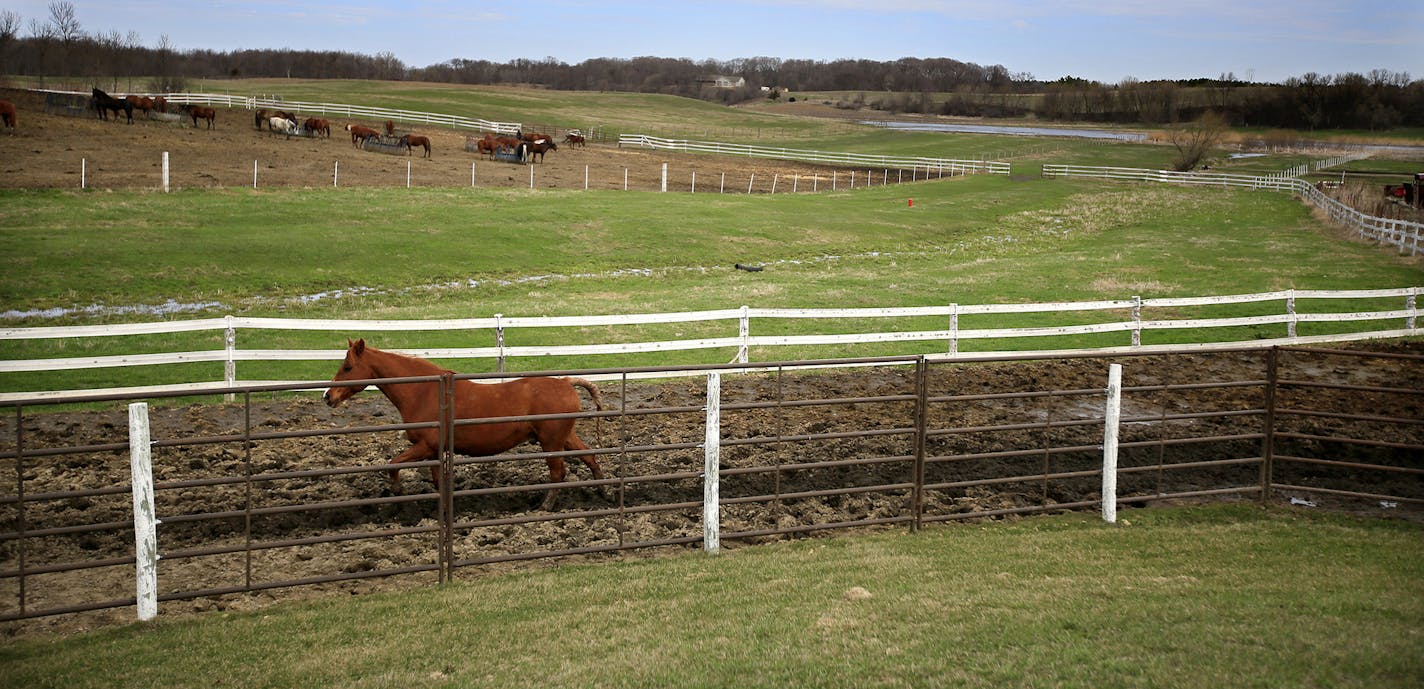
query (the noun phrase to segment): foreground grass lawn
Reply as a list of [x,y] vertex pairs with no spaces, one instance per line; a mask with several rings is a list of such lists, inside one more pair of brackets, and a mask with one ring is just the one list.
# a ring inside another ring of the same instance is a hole
[[1102,687],[1416,687],[1424,683],[1424,525],[1243,505],[1131,510],[1116,528],[1084,513],[1000,523],[950,525],[907,536],[902,532],[805,540],[725,551],[718,557],[686,552],[653,559],[567,566],[501,575],[461,574],[457,584],[405,592],[281,605],[257,612],[174,619],[63,638],[22,638],[0,645],[0,685],[8,687],[514,687],[776,687],[1061,686]]

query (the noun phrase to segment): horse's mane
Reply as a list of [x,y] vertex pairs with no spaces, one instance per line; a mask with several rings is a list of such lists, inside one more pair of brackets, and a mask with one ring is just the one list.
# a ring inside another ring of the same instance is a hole
[[367,346],[365,351],[369,354],[373,352],[402,360],[409,363],[412,366],[432,374],[456,373],[455,371],[440,366],[428,360],[422,358],[391,351],[379,349]]

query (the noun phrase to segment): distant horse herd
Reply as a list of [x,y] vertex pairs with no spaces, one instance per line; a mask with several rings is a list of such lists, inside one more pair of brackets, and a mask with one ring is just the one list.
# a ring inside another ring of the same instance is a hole
[[[489,133],[474,142],[478,154],[510,160],[542,162],[547,152],[559,150],[552,138],[546,134],[517,132],[513,137]],[[128,124],[133,124],[135,109],[147,118],[152,113],[170,113],[170,105],[163,96],[128,95],[119,99],[93,86],[88,107],[101,119],[118,121],[121,113]],[[254,127],[259,130],[267,129],[270,136],[306,136],[331,138],[331,123],[326,119],[313,117],[302,119],[295,113],[276,109],[257,109],[254,114]],[[387,120],[384,124],[385,136],[376,128],[354,123],[344,124],[343,129],[351,135],[352,146],[361,148],[371,141],[393,143],[411,156],[415,148],[422,148],[422,158],[432,158],[432,140],[429,136],[411,133],[395,136],[395,122]],[[195,129],[201,120],[209,131],[216,128],[217,111],[211,107],[193,104],[179,104],[176,111],[190,118]],[[18,126],[17,107],[9,101],[0,100],[0,117],[5,128],[13,130]],[[563,143],[570,146],[586,146],[585,137],[577,130],[571,130],[564,136]]]

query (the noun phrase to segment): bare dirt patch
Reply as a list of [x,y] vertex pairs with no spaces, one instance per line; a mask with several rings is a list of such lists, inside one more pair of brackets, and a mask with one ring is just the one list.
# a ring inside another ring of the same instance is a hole
[[[663,163],[669,163],[668,188],[672,191],[691,191],[695,180],[697,193],[769,193],[775,180],[776,193],[829,189],[833,168],[770,160],[619,148],[615,142],[581,146],[561,145],[541,162],[529,165],[498,162],[464,150],[468,133],[399,123],[397,133],[417,133],[432,138],[432,157],[393,155],[354,148],[342,126],[350,122],[383,129],[382,122],[327,116],[332,126],[331,138],[286,137],[255,128],[253,110],[217,108],[216,129],[208,130],[201,119],[196,129],[188,119],[173,124],[136,116],[135,123],[45,113],[42,96],[23,91],[0,91],[0,96],[18,104],[20,127],[0,133],[0,187],[79,189],[82,181],[88,189],[159,189],[162,185],[162,153],[169,153],[170,188],[252,187],[255,169],[258,188],[399,187],[416,187],[470,187],[473,163],[475,186],[530,188],[532,169],[534,189],[584,189],[624,189],[637,190],[660,190]],[[847,170],[841,170],[839,185],[846,185]]]
[[[276,581],[387,570],[437,561],[436,509],[433,499],[313,509],[308,506],[361,498],[390,497],[383,471],[289,478],[223,486],[202,485],[203,479],[380,466],[407,445],[399,431],[388,431],[254,441],[248,451],[241,434],[349,428],[398,422],[393,408],[374,390],[333,411],[320,402],[318,392],[232,404],[155,407],[153,438],[160,441],[229,435],[227,442],[158,448],[154,454],[160,519],[160,595]],[[723,381],[723,471],[778,466],[783,470],[727,475],[722,486],[724,535],[903,517],[908,512],[914,436],[896,432],[912,425],[913,404],[902,400],[797,406],[796,402],[903,395],[914,391],[913,374],[903,369],[732,376]],[[524,554],[685,538],[694,541],[700,534],[702,412],[642,414],[581,425],[580,433],[594,447],[666,447],[604,457],[605,471],[628,482],[617,488],[571,486],[562,490],[554,514],[539,511],[542,492],[518,489],[548,480],[544,462],[535,458],[458,466],[455,490],[509,487],[507,493],[456,498],[456,522],[485,524],[457,530],[453,546],[455,560],[491,560]],[[1103,398],[1089,394],[1020,399],[992,397],[930,407],[930,428],[980,429],[930,436],[927,455],[959,458],[929,464],[927,484],[983,480],[983,484],[926,491],[924,514],[946,516],[1095,500]],[[1118,479],[1123,496],[1146,496],[1256,485],[1261,444],[1263,390],[1258,384],[1233,387],[1133,393],[1125,397],[1122,467],[1139,469]],[[51,530],[23,541],[25,567],[132,557],[130,496],[118,490],[112,495],[48,500],[4,507],[4,532]],[[1344,414],[1424,418],[1420,398],[1367,392],[1364,388],[1424,389],[1424,368],[1407,360],[1298,357],[1282,368],[1282,378],[1329,380],[1359,389],[1281,391],[1281,405]],[[1009,392],[1101,389],[1107,361],[1087,360],[942,366],[930,370],[929,395],[998,395]],[[128,485],[127,450],[0,461],[0,476],[23,476],[25,495]],[[1194,354],[1124,360],[1126,386],[1262,380],[1262,354]],[[429,585],[435,574],[423,573],[177,600],[160,605],[163,615],[250,609],[293,598]],[[26,605],[34,610],[132,596],[133,565],[127,561],[109,566],[26,578]],[[127,442],[125,410],[33,414],[26,417],[22,440],[28,450]],[[1278,483],[1424,498],[1419,477],[1321,465],[1279,465]],[[609,407],[629,410],[702,408],[704,381],[690,380],[601,386]],[[1309,437],[1336,434],[1396,444],[1424,445],[1424,427],[1310,415],[1291,418],[1283,428]],[[1421,469],[1418,450],[1335,444],[1306,439],[1281,441],[1276,453]],[[132,620],[131,607],[5,624],[6,633],[69,632]],[[1270,500],[1283,505],[1293,498],[1374,515],[1419,518],[1419,506],[1284,490]],[[182,557],[190,549],[378,532],[384,537],[268,548],[253,553]],[[20,541],[0,542],[0,569],[13,572],[20,566]],[[847,437],[740,445],[738,439],[845,433]],[[403,472],[408,496],[433,490],[425,471]],[[18,581],[0,580],[0,610],[17,610]],[[13,416],[0,421],[0,451],[13,452],[17,436]],[[494,562],[455,570],[463,578],[525,565]],[[1424,344],[1372,345],[1391,352],[1424,353]],[[786,402],[775,409],[734,410],[738,402]],[[113,522],[109,530],[63,533],[70,526]],[[1049,481],[1031,477],[1046,471],[1088,474]],[[552,519],[521,524],[496,522],[526,515]],[[858,487],[865,491],[806,497],[813,492]],[[184,515],[224,514],[228,517],[185,522]],[[736,498],[773,495],[776,499],[736,504]],[[871,464],[836,466],[839,460],[870,458]],[[278,508],[260,516],[245,515],[247,508]],[[588,478],[585,468],[571,462],[574,477]],[[1256,499],[1249,493],[1214,499]]]

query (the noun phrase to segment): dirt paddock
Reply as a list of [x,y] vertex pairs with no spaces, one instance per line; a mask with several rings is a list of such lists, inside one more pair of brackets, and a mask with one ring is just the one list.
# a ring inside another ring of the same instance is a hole
[[[408,179],[411,187],[470,187],[473,168],[476,187],[529,188],[532,169],[534,189],[585,189],[612,190],[625,188],[638,191],[660,190],[663,163],[669,163],[668,190],[692,191],[695,175],[696,193],[760,193],[797,191],[830,190],[832,173],[838,175],[838,189],[848,185],[850,169],[734,156],[714,156],[618,147],[616,143],[595,143],[582,147],[561,144],[540,162],[526,165],[502,162],[464,150],[467,135],[483,136],[483,132],[459,132],[439,127],[397,123],[396,132],[426,135],[432,140],[432,158],[421,158],[423,152],[396,155],[354,148],[343,124],[360,124],[384,131],[384,122],[304,113],[300,117],[323,117],[331,121],[331,138],[284,137],[254,127],[254,111],[217,107],[216,128],[210,131],[201,119],[196,129],[188,118],[173,124],[136,116],[133,126],[120,121],[45,113],[43,98],[30,92],[0,89],[0,97],[18,104],[20,127],[0,134],[0,188],[80,188],[99,189],[159,189],[162,185],[162,153],[169,152],[170,189],[254,186],[254,163],[257,188],[387,187],[405,187]],[[857,185],[865,184],[865,170],[858,170]],[[898,171],[889,171],[889,183],[899,181]],[[876,169],[877,183],[885,180],[887,172]]]
[[[228,441],[156,447],[154,454],[160,545],[160,594],[211,591],[296,579],[351,576],[428,565],[439,559],[435,494],[426,470],[405,470],[403,496],[391,495],[381,466],[407,445],[396,430],[253,441],[246,450],[243,433],[323,432],[398,423],[393,406],[371,389],[338,409],[320,403],[320,391],[254,398],[249,405],[216,402],[152,408],[153,440],[164,443],[222,435]],[[722,381],[722,531],[727,546],[817,533],[829,524],[885,522],[878,528],[908,529],[914,449],[914,402],[894,398],[915,393],[914,374],[902,368],[733,375]],[[543,492],[525,488],[548,480],[544,460],[513,457],[491,462],[459,457],[453,490],[503,490],[456,497],[452,550],[456,579],[541,564],[505,561],[530,555],[671,541],[682,543],[572,559],[639,556],[699,547],[704,381],[695,378],[641,383],[606,381],[600,386],[609,409],[637,412],[580,424],[580,433],[594,448],[612,448],[601,463],[623,485],[565,487],[552,513],[539,510]],[[935,520],[1088,502],[1098,499],[1105,359],[932,366],[927,383],[930,397],[973,396],[972,400],[932,403],[928,408],[925,484],[956,484],[924,491],[923,515]],[[0,476],[24,476],[4,491],[0,571],[35,570],[49,564],[117,560],[117,564],[25,577],[25,609],[36,610],[133,597],[131,498],[126,489],[99,496],[44,499],[43,494],[128,485],[127,411],[27,412],[21,437],[27,451],[118,443],[124,449],[13,459],[17,435],[13,413],[0,423]],[[1150,504],[1162,495],[1247,487],[1212,499],[1257,500],[1260,473],[1264,356],[1258,352],[1125,359],[1121,493],[1130,507]],[[1394,443],[1395,447],[1356,446],[1313,440],[1280,440],[1277,454],[1423,469],[1424,415],[1421,396],[1368,391],[1375,388],[1424,390],[1424,368],[1417,360],[1336,358],[1289,354],[1281,378],[1327,380],[1353,389],[1280,390],[1281,406],[1319,411],[1279,420],[1280,429],[1313,437],[1334,435]],[[252,591],[190,596],[160,604],[161,615],[252,609],[280,600],[433,584],[434,571]],[[1278,462],[1275,483],[1422,499],[1424,483],[1417,475]],[[133,620],[132,606],[4,623],[5,633],[68,632]],[[1422,505],[1276,490],[1268,502],[1289,505],[1293,499],[1378,516],[1420,519]],[[0,581],[0,612],[18,612],[19,582],[13,575]],[[270,546],[246,554],[186,555],[186,551],[249,542]],[[1380,344],[1369,349],[1420,356],[1424,343]],[[1130,388],[1207,382],[1219,387],[1131,392]],[[210,485],[215,477],[260,477],[250,483]],[[379,505],[331,506],[343,500],[385,498]],[[587,469],[570,461],[572,479],[588,479]],[[1370,420],[1387,416],[1416,419],[1412,425]],[[89,524],[113,524],[108,529],[65,531]],[[302,474],[331,468],[351,471],[323,476]],[[14,500],[21,486],[28,499],[21,508]],[[1075,391],[1021,398],[1012,394]],[[49,535],[12,538],[20,530]],[[736,409],[770,401],[773,407]]]

